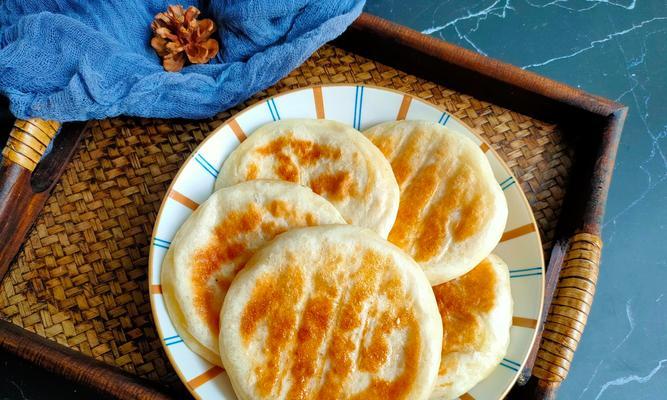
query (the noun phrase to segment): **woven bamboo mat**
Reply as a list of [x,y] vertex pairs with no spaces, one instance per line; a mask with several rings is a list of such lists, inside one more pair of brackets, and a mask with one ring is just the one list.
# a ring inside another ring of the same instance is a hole
[[461,119],[489,141],[514,171],[534,211],[547,252],[562,203],[572,155],[556,127],[465,95],[375,62],[327,45],[318,51],[300,67],[274,86],[235,108],[208,120],[199,121],[122,118],[89,122],[82,144],[54,190],[21,252],[0,287],[0,317],[57,342],[142,376],[168,382],[177,379],[166,358],[152,320],[147,284],[147,262],[151,233],[156,215],[169,184],[184,160],[211,131],[236,112],[268,96],[294,88],[327,83],[364,83],[388,87],[413,94],[441,106]]

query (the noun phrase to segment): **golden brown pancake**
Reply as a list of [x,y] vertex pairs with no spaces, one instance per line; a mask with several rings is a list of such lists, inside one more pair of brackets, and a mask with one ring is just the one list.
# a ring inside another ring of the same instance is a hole
[[443,338],[438,380],[431,398],[441,400],[455,399],[468,391],[485,378],[496,368],[506,353],[508,345],[513,311],[513,302],[511,296],[508,267],[498,256],[490,255],[471,271],[458,278],[433,288],[443,322]]
[[308,186],[316,193],[324,197],[336,207],[348,223],[369,228],[386,237],[395,219],[399,201],[399,190],[389,164],[376,147],[358,131],[347,125],[334,121],[297,119],[279,121],[262,126],[250,135],[224,162],[216,182],[216,188],[254,179],[279,179]]
[[220,355],[239,399],[356,399],[363,400],[386,399],[428,399],[438,370],[442,337],[442,325],[433,293],[426,278],[417,264],[399,249],[369,230],[348,224],[294,229],[279,236],[255,254],[233,282],[221,312]]
[[401,196],[397,217],[388,239],[408,253],[421,265],[432,284],[436,285],[457,277],[470,270],[492,251],[502,236],[508,213],[506,201],[484,154],[471,140],[436,123],[421,121],[397,121],[379,124],[365,131],[365,135],[378,147],[390,162],[400,188]]
[[279,181],[257,180],[240,184],[217,191],[188,218],[175,236],[163,262],[162,273],[163,296],[171,319],[179,334],[190,348],[212,363],[221,364],[218,353],[219,313],[228,288],[236,274],[255,251],[277,235],[295,227],[345,222],[332,205],[309,189],[295,184]]

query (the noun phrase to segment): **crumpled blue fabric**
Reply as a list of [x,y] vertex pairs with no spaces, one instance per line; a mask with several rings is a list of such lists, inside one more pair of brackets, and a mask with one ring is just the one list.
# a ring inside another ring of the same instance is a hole
[[[279,80],[300,64],[323,44],[339,35],[361,12],[364,0],[207,0],[182,2],[150,0],[5,0],[0,3],[0,92],[9,98],[13,115],[23,119],[38,117],[62,121],[98,119],[120,115],[148,117],[178,117],[195,119],[209,117],[242,101]],[[166,11],[168,4],[196,5],[202,12],[201,18],[212,18],[219,28],[215,34],[221,45],[220,54],[207,64],[191,65],[176,73],[164,71],[160,59],[149,44],[152,33],[149,25],[157,13]]]

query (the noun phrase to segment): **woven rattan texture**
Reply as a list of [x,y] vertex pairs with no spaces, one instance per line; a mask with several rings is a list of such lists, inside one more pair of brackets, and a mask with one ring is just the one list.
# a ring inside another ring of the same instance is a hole
[[147,262],[150,234],[165,191],[184,160],[206,136],[209,132],[234,113],[263,98],[293,88],[326,83],[364,83],[388,87],[416,95],[441,106],[458,117],[487,139],[513,169],[533,208],[547,251],[558,215],[571,162],[569,151],[556,127],[470,97],[330,46],[325,46],[278,84],[241,105],[210,120],[198,121],[119,118],[89,123],[80,148],[54,190],[20,254],[0,287],[0,315],[14,323],[64,345],[151,379],[174,380],[175,376],[164,354],[152,321],[147,284]]

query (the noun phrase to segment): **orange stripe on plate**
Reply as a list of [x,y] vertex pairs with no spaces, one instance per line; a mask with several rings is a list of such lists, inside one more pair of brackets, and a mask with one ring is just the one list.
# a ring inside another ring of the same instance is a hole
[[396,120],[404,120],[406,117],[411,103],[412,97],[407,95],[404,95],[404,96],[397,115]]
[[513,316],[512,325],[526,328],[535,329],[537,324],[537,320],[529,318],[526,318]]
[[480,145],[480,150],[481,148],[482,152],[486,153],[489,149],[490,148],[488,144],[484,142]]
[[243,130],[235,119],[231,119],[228,123],[234,134],[240,142],[243,142],[247,137],[244,132]]
[[459,397],[460,399],[461,400],[475,400],[475,398],[471,395],[467,393],[465,393]]
[[162,289],[161,285],[157,284],[152,284],[154,285],[150,285],[150,289],[149,289],[151,294],[162,294]]
[[322,92],[322,88],[320,87],[314,87],[313,89],[313,93],[316,111],[317,118],[320,119],[324,119],[325,117],[324,105]]
[[523,226],[504,232],[500,240],[502,242],[516,238],[535,231],[535,225],[530,223]]
[[225,370],[219,366],[215,366],[198,376],[194,378],[187,382],[187,383],[193,390],[213,379]]
[[180,203],[185,206],[193,210],[197,209],[199,205],[198,203],[177,191],[173,190],[169,192],[169,197]]

